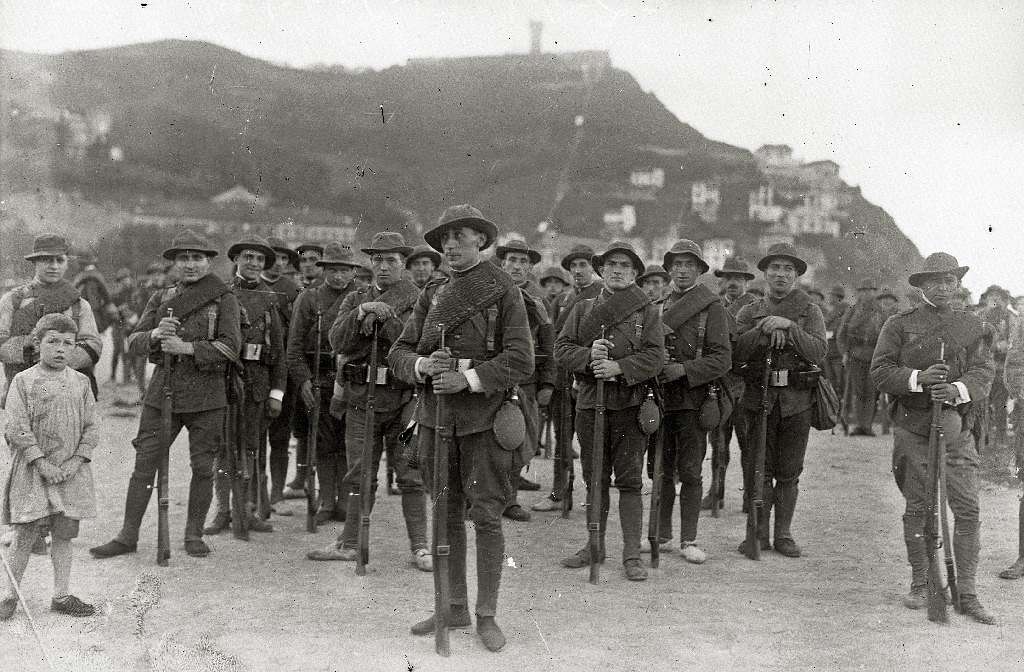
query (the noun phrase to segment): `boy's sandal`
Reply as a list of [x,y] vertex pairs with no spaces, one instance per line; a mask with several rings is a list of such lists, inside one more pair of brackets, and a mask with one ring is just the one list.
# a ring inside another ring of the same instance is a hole
[[56,612],[75,617],[87,617],[92,616],[97,612],[93,605],[85,603],[75,596],[69,595],[61,600],[55,599],[51,600],[51,610]]

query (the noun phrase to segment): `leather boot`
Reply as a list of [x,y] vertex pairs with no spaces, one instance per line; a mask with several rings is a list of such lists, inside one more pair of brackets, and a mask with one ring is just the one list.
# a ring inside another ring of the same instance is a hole
[[926,544],[924,536],[924,516],[905,514],[903,518],[903,529],[908,561],[911,566],[911,584],[909,594],[903,598],[904,604],[907,608],[916,609],[923,608],[927,602],[927,588],[928,562]]
[[411,549],[428,548],[426,526],[426,495],[422,492],[403,492],[401,497],[402,511],[406,526]]
[[493,616],[496,611],[504,558],[504,539],[500,519],[492,524],[482,524],[477,521],[476,530],[476,548],[477,570],[477,616]]
[[773,493],[775,511],[774,536],[775,550],[788,557],[800,557],[800,550],[793,539],[791,532],[791,524],[795,511],[798,495],[798,486],[796,482],[776,484]]
[[137,544],[140,526],[148,505],[152,493],[155,489],[153,481],[147,482],[137,477],[133,474],[129,481],[125,499],[125,511],[122,529],[114,539],[126,546],[133,547]]
[[640,554],[640,543],[642,532],[643,505],[641,493],[620,493],[619,502],[619,513],[623,539],[623,549],[622,554],[623,562],[633,559],[639,560]]
[[980,521],[959,519],[955,521],[952,540],[955,559],[959,592],[964,595],[977,595],[975,580],[980,549]]
[[317,476],[319,487],[319,510],[335,512],[338,502],[337,460],[335,455],[318,456],[317,471]]
[[669,478],[665,478],[662,482],[661,496],[659,502],[659,534],[661,539],[665,541],[669,541],[673,538],[672,515],[674,510],[676,495],[675,484],[673,479]]

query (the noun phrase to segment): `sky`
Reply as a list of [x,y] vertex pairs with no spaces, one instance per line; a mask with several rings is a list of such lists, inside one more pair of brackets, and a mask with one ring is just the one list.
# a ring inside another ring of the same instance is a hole
[[544,51],[608,50],[614,65],[629,72],[681,119],[708,137],[752,150],[765,143],[788,144],[805,160],[831,159],[840,165],[843,178],[889,212],[922,252],[950,251],[972,269],[964,281],[976,294],[993,282],[1024,295],[1022,204],[1014,200],[1024,182],[1018,163],[1024,151],[1024,2],[814,0],[758,2],[678,0],[674,2],[487,0],[409,1],[387,0],[162,2],[0,0],[0,47],[45,53],[98,48],[170,38],[206,40],[269,61],[300,67],[321,63],[380,69],[412,58],[523,52],[529,48],[529,20],[542,21]]

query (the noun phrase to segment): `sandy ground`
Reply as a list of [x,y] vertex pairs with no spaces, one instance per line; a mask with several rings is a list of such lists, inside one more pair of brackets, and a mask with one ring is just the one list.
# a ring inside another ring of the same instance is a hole
[[[722,518],[701,517],[700,539],[710,558],[704,566],[688,565],[673,551],[645,583],[627,583],[617,561],[621,548],[613,499],[609,557],[598,586],[588,584],[586,570],[561,569],[557,560],[579,548],[586,536],[583,509],[577,505],[570,520],[538,513],[530,523],[506,523],[507,558],[498,617],[510,641],[500,655],[487,652],[470,629],[452,631],[452,657],[443,660],[434,653],[432,638],[411,637],[407,628],[432,610],[432,579],[410,566],[398,498],[383,496],[373,515],[371,562],[366,577],[356,577],[352,563],[309,563],[305,551],[328,543],[341,528],[332,523],[313,536],[304,530],[304,500],[287,503],[296,516],[271,518],[276,530],[246,543],[222,535],[208,539],[214,553],[206,559],[189,558],[181,547],[189,473],[184,433],[173,446],[171,486],[172,558],[168,569],[155,566],[155,501],[146,516],[138,553],[104,561],[92,560],[87,547],[109,540],[119,529],[137,419],[111,415],[112,386],[103,387],[103,439],[94,461],[100,517],[84,523],[75,547],[74,592],[102,606],[100,615],[79,621],[48,612],[52,571],[47,558],[33,556],[22,586],[55,669],[64,670],[619,670],[679,669],[814,670],[1015,670],[1024,669],[1024,584],[998,580],[996,573],[1016,556],[1017,490],[987,484],[982,493],[984,547],[979,570],[979,593],[1001,625],[982,627],[952,613],[948,626],[938,626],[899,605],[909,579],[900,530],[901,500],[889,473],[890,438],[856,439],[822,433],[812,434],[794,531],[805,557],[791,560],[768,551],[758,564],[735,552],[744,530],[738,469],[729,469],[726,509]],[[48,669],[21,608],[13,620],[0,624],[0,670]],[[535,458],[529,476],[550,485],[551,462]],[[5,473],[9,456],[1,450],[0,474]],[[521,493],[521,501],[529,505],[535,493]],[[470,552],[471,600],[475,593]]]

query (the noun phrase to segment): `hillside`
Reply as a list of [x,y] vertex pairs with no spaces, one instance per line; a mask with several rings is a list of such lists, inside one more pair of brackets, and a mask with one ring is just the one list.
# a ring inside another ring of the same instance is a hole
[[[673,116],[652,93],[644,92],[629,73],[614,68],[604,52],[419,60],[380,71],[306,70],[277,66],[206,42],[164,41],[50,56],[0,51],[5,107],[0,165],[0,188],[6,193],[32,192],[41,185],[81,194],[87,200],[136,208],[139,196],[202,201],[237,184],[270,197],[279,207],[316,208],[351,215],[366,227],[432,220],[448,203],[470,201],[509,228],[531,237],[538,222],[550,218],[563,235],[596,235],[603,226],[602,214],[631,202],[639,215],[630,236],[648,239],[673,234],[731,236],[748,256],[754,256],[761,223],[748,221],[747,194],[764,181],[752,152],[708,139]],[[855,227],[868,235],[840,238],[824,248],[832,275],[861,248],[883,270],[915,263],[918,252],[882,211],[863,202]],[[690,184],[712,180],[722,194],[715,220],[697,230],[686,226],[691,205]],[[630,188],[632,172],[657,168],[665,172],[665,187],[657,190]]]

